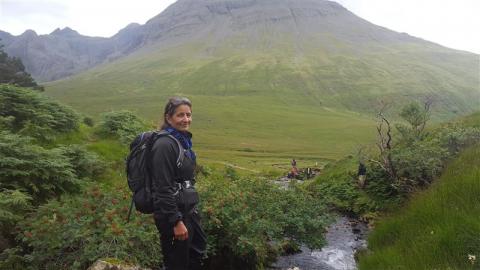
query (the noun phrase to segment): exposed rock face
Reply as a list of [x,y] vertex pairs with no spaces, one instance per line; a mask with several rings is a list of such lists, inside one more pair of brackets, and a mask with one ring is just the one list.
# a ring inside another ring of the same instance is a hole
[[5,45],[5,51],[12,56],[19,57],[25,65],[27,71],[36,79],[40,81],[50,81],[55,80],[75,74],[102,63],[111,61],[130,53],[142,43],[141,32],[135,31],[140,25],[131,24],[111,38],[91,37],[81,35],[77,32],[69,28],[57,29],[48,35],[37,35],[34,31],[29,30],[18,36],[13,36],[5,32],[0,32],[1,43]]
[[85,37],[68,28],[62,29],[58,29],[47,35],[42,35],[38,36],[34,31],[28,30],[22,34],[13,38],[4,40],[5,50],[9,55],[19,57],[25,65],[26,69],[35,78],[41,81],[49,81],[72,75],[102,62],[110,54],[113,49],[108,39],[103,38]]
[[394,48],[403,46],[408,49],[414,46],[425,48],[443,48],[438,45],[372,24],[355,15],[337,3],[324,0],[179,0],[163,12],[151,19],[145,25],[133,24],[129,25],[110,38],[89,37],[81,35],[69,28],[57,29],[48,35],[38,35],[30,29],[18,37],[0,31],[0,37],[5,45],[5,51],[10,55],[20,57],[24,63],[28,72],[38,81],[51,81],[78,73],[99,64],[115,60],[144,48],[159,51],[183,46],[195,48],[188,57],[203,56],[223,57],[236,53],[290,52],[295,57],[302,57],[313,53],[326,55],[337,54],[357,55],[372,52],[389,52]]

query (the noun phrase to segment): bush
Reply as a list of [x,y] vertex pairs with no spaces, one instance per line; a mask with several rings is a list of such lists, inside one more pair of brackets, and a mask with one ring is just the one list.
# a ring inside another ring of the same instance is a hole
[[74,171],[78,178],[87,178],[91,179],[95,176],[97,176],[104,172],[106,168],[106,164],[99,158],[97,154],[88,151],[84,146],[78,145],[70,145],[68,146],[63,146],[59,148],[63,155],[68,158],[69,162],[73,165]]
[[[22,244],[24,251],[16,250],[6,251],[3,256],[5,266],[23,263],[22,269],[36,269],[40,264],[43,269],[85,269],[99,258],[109,258],[114,257],[129,263],[137,264],[146,267],[159,267],[161,260],[161,254],[158,233],[150,215],[140,215],[134,214],[134,219],[128,223],[125,222],[130,203],[130,193],[123,188],[108,190],[93,186],[89,186],[81,195],[72,197],[63,196],[61,200],[53,200],[39,207],[37,211],[20,223],[18,239]],[[26,253],[23,257],[19,256],[22,252]]]
[[11,228],[19,220],[23,219],[23,214],[26,210],[30,208],[30,204],[32,199],[29,195],[17,190],[4,190],[0,192],[0,227],[2,232],[4,232]]
[[325,206],[316,200],[305,192],[293,186],[291,190],[283,190],[263,179],[240,177],[229,168],[226,173],[233,178],[225,178],[221,173],[215,172],[206,177],[201,177],[198,182],[198,187],[201,197],[201,207],[204,217],[204,227],[208,236],[208,258],[207,265],[212,269],[253,269],[266,267],[278,254],[281,244],[287,239],[296,244],[304,243],[313,248],[319,248],[324,242],[323,233],[329,219],[325,212]]
[[134,138],[145,129],[145,125],[141,119],[130,111],[123,110],[121,111],[117,111],[106,113],[102,115],[102,120],[100,124],[100,133],[103,134],[113,136],[119,138],[120,142],[127,145],[131,143]]
[[[33,265],[41,265],[46,269],[84,269],[98,258],[114,257],[126,262],[154,268],[158,267],[162,261],[157,230],[150,215],[133,214],[133,220],[126,224],[125,220],[130,203],[130,193],[125,187],[101,188],[90,185],[82,194],[74,197],[64,196],[59,200],[53,200],[41,206],[31,215],[19,224],[17,240],[22,243],[19,247],[5,251],[1,257],[0,269],[8,269],[13,267],[25,269],[34,269]],[[282,190],[263,179],[243,178],[225,179],[222,172],[209,171],[209,177],[199,177],[198,188],[202,200],[200,207],[204,217],[203,224],[208,236],[208,256],[207,265],[211,268],[226,269],[255,269],[267,266],[275,257],[287,239],[296,246],[303,242],[313,248],[319,248],[324,242],[323,233],[329,219],[322,204],[295,186],[289,191]]]
[[[379,114],[382,120],[377,128],[379,136],[377,143],[381,151],[380,155],[376,159],[369,159],[370,183],[375,185],[377,189],[384,189],[385,195],[405,197],[417,189],[427,187],[441,172],[447,160],[458,154],[461,149],[476,142],[480,141],[480,128],[470,127],[461,122],[446,125],[430,132],[426,132],[426,125],[429,118],[430,103],[426,102],[423,108],[417,103],[409,104],[402,109],[400,116],[409,124],[397,124],[396,126],[399,136],[391,137],[390,122],[386,120],[382,113]],[[382,128],[387,130],[382,133]]]
[[90,127],[93,127],[94,125],[94,120],[90,117],[84,117],[83,122],[86,125]]
[[45,149],[39,146],[32,144],[32,139],[28,137],[24,137],[4,132],[0,133],[0,189],[15,190],[19,190],[31,196],[35,205],[44,202],[48,199],[59,195],[65,192],[69,192],[78,191],[80,182],[75,173],[75,168],[63,154],[65,152],[60,149]]
[[79,124],[79,117],[77,113],[69,108],[56,102],[50,100],[38,92],[34,92],[29,89],[2,84],[0,87],[0,122],[3,127],[12,132],[26,135],[43,140],[52,140],[55,134],[59,132],[67,132],[78,129]]
[[0,241],[0,248],[0,252],[9,247],[13,241],[15,231],[11,229],[16,225],[18,221],[23,220],[25,213],[31,208],[31,204],[32,198],[28,195],[18,190],[2,190],[0,193]]

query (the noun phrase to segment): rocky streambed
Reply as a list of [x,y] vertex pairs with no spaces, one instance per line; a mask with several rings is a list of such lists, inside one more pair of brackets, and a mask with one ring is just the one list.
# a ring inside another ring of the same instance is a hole
[[[328,227],[326,235],[327,244],[320,250],[311,250],[302,245],[300,253],[279,257],[276,263],[274,263],[270,269],[289,270],[355,270],[357,269],[355,258],[355,254],[358,250],[367,248],[367,241],[368,225],[365,223],[354,218],[343,216],[338,216],[335,222]],[[282,177],[271,182],[284,189],[288,189],[291,182],[294,181],[304,182],[286,177]],[[315,173],[319,173],[317,170]]]
[[341,270],[353,270],[357,269],[355,258],[355,252],[360,249],[366,248],[366,239],[368,228],[366,224],[355,219],[341,216],[334,223],[329,226],[326,235],[327,245],[320,250],[311,250],[306,247],[302,247],[300,253],[279,257],[276,263],[272,265],[271,269],[290,270]]

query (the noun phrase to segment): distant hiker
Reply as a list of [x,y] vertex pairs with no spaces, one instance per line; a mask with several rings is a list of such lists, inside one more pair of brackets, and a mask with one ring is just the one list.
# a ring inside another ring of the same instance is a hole
[[160,235],[164,263],[167,270],[174,270],[200,269],[202,258],[206,250],[206,236],[202,228],[197,207],[199,197],[194,187],[195,183],[194,170],[196,166],[196,156],[192,148],[192,134],[188,131],[192,120],[192,103],[186,98],[174,97],[169,99],[165,107],[163,118],[163,123],[160,129],[169,133],[172,136],[161,136],[154,142],[151,153],[152,161],[152,192],[155,223]]
[[359,163],[358,172],[358,183],[359,187],[363,188],[365,186],[366,176],[366,167],[363,162],[361,162]]

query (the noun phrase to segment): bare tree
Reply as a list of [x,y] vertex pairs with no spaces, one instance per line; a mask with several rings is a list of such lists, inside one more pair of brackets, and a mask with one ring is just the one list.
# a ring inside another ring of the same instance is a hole
[[385,113],[386,108],[388,107],[389,103],[382,103],[382,107],[377,115],[379,122],[376,127],[377,131],[377,142],[376,144],[380,152],[381,161],[370,159],[370,161],[375,163],[382,167],[384,171],[388,174],[393,184],[398,178],[395,167],[393,163],[391,155],[392,145],[392,130],[390,121],[386,118]]

